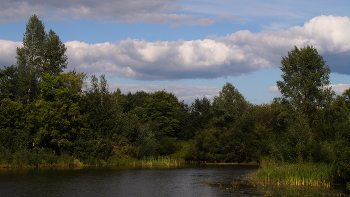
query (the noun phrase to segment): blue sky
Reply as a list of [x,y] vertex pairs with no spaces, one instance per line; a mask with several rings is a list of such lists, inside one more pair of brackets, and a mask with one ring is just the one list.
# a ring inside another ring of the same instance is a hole
[[92,75],[106,75],[112,91],[119,87],[124,93],[139,90],[150,92],[164,89],[175,94],[181,100],[191,103],[196,98],[206,96],[212,99],[226,82],[232,83],[250,102],[257,104],[270,101],[279,95],[275,84],[282,74],[279,69],[281,57],[286,55],[295,46],[302,47],[306,45],[313,45],[325,59],[332,71],[330,80],[334,90],[339,94],[345,89],[350,87],[350,20],[349,15],[350,1],[346,0],[306,0],[302,1],[282,0],[248,0],[244,1],[230,0],[104,0],[97,1],[87,0],[64,0],[58,1],[36,0],[2,0],[0,11],[0,65],[10,65],[15,63],[16,47],[20,46],[28,19],[32,14],[37,14],[44,23],[47,31],[52,28],[67,46],[67,55],[69,59],[68,69],[74,69]]

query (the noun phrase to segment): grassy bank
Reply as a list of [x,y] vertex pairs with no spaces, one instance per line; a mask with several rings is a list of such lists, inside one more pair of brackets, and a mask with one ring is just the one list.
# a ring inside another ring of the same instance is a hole
[[322,163],[301,163],[293,164],[275,163],[263,163],[260,167],[258,171],[249,175],[249,178],[253,181],[259,184],[289,185],[298,186],[315,186],[330,187],[334,182],[336,178],[336,171],[334,166],[330,164]]
[[142,159],[137,159],[129,157],[127,158],[115,158],[111,157],[108,161],[106,161],[96,158],[91,157],[83,161],[73,157],[73,156],[63,154],[59,156],[49,153],[38,153],[27,151],[23,151],[19,152],[12,153],[0,152],[0,168],[11,168],[34,167],[51,167],[78,166],[92,166],[115,165],[146,165],[150,166],[155,165],[172,166],[176,166],[180,165],[180,161],[174,158],[165,156],[161,157],[150,157]]

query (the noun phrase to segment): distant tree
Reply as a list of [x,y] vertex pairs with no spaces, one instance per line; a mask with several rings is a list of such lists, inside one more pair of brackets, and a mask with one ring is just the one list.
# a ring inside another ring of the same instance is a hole
[[318,109],[328,107],[334,94],[334,93],[329,86],[329,78],[330,70],[321,56],[313,46],[307,46],[303,48],[294,47],[292,51],[288,52],[288,56],[282,57],[281,65],[282,77],[283,81],[277,81],[277,85],[284,99],[288,100],[295,110],[299,110],[309,118],[316,113]]

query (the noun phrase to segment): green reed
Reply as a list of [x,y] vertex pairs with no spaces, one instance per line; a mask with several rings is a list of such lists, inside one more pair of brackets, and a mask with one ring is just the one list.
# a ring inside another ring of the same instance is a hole
[[258,181],[264,184],[288,185],[301,186],[315,186],[330,187],[335,180],[336,171],[334,166],[330,164],[322,163],[298,163],[292,164],[270,163],[262,164],[258,171],[250,175],[250,178],[255,181]]

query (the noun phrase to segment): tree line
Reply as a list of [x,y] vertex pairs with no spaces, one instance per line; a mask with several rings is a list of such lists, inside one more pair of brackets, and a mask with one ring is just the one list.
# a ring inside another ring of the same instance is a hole
[[[301,48],[295,47],[281,60],[282,79],[276,83],[282,95],[269,103],[259,104],[251,104],[230,82],[224,85],[218,95],[211,100],[206,97],[198,98],[190,105],[178,100],[174,94],[166,91],[147,92],[141,91],[123,94],[120,89],[110,93],[105,75],[87,77],[85,73],[74,71],[66,71],[68,60],[65,54],[66,48],[54,31],[45,32],[44,23],[35,14],[29,18],[23,40],[23,46],[17,49],[16,64],[0,69],[0,155],[8,155],[19,153],[28,153],[60,155],[68,155],[87,163],[107,162],[117,158],[121,159],[166,156],[197,162],[260,162],[265,158],[288,163],[306,162],[335,163],[343,174],[350,172],[350,88],[341,95],[336,96],[329,85],[330,69],[314,47],[308,46]],[[84,85],[89,78],[89,85]]]

